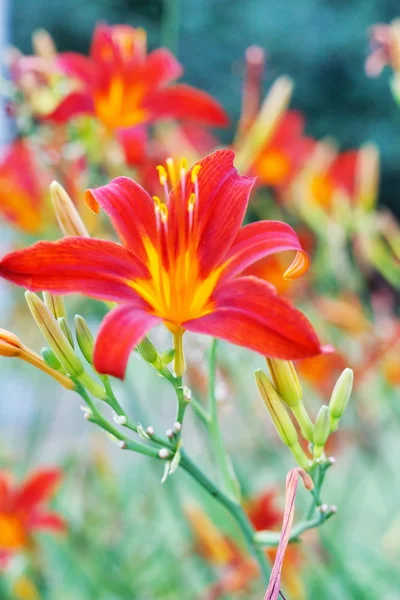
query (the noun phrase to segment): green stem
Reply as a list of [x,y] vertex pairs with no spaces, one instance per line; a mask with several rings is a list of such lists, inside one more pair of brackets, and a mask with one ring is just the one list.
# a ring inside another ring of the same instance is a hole
[[[292,528],[289,539],[289,542],[294,542],[299,540],[299,536],[305,531],[316,528],[320,526],[336,513],[333,511],[329,511],[325,513],[321,513],[313,519],[305,520],[299,522]],[[266,531],[260,531],[255,534],[255,540],[260,546],[269,548],[278,546],[280,541],[281,533],[279,532],[264,530]]]
[[227,509],[238,525],[242,532],[250,551],[259,564],[265,585],[268,585],[270,574],[270,568],[267,559],[263,550],[256,545],[255,538],[255,531],[241,506],[234,502],[217,487],[197,466],[186,454],[182,449],[181,456],[180,466],[189,474],[214,498]]
[[161,37],[162,45],[170,50],[177,56],[178,52],[179,23],[180,19],[180,0],[164,0],[163,7],[163,15]]
[[114,425],[109,422],[99,410],[88,394],[85,388],[76,380],[74,380],[76,386],[75,391],[79,394],[89,407],[91,414],[88,420],[96,424],[119,440],[122,441],[127,449],[132,450],[144,455],[159,459],[159,451],[155,448],[138,443],[124,436]]
[[209,363],[209,387],[208,391],[209,399],[209,416],[210,418],[208,426],[209,432],[211,439],[214,457],[217,465],[218,472],[221,477],[225,491],[236,501],[240,501],[240,487],[235,474],[233,468],[230,458],[226,451],[219,426],[218,421],[218,415],[216,395],[215,391],[216,383],[217,347],[218,344],[216,339],[213,339],[210,350]]

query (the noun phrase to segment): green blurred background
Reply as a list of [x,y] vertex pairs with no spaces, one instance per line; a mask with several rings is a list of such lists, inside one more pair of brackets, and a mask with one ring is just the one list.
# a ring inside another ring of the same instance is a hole
[[11,38],[23,52],[30,52],[30,35],[37,28],[44,27],[53,35],[60,50],[87,51],[94,24],[99,20],[145,27],[148,32],[150,46],[167,45],[176,52],[185,68],[184,80],[212,93],[224,104],[234,124],[239,115],[243,58],[246,47],[253,44],[261,45],[268,53],[265,88],[280,74],[286,73],[293,77],[296,85],[292,106],[304,111],[308,121],[307,132],[317,137],[334,136],[343,149],[358,146],[367,140],[376,142],[382,153],[383,170],[381,200],[399,214],[398,190],[400,186],[400,146],[399,141],[400,115],[388,87],[388,71],[377,79],[369,79],[364,72],[364,62],[368,49],[368,29],[377,22],[388,22],[400,13],[400,3],[396,0],[246,0],[88,0],[64,0],[60,3],[49,0],[13,0],[11,7]]

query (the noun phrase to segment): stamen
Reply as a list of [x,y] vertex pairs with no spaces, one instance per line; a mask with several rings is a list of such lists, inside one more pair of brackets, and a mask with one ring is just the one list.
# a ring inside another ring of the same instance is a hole
[[157,207],[160,213],[161,219],[161,221],[165,224],[167,223],[168,217],[168,208],[166,204],[162,203]]
[[186,186],[186,175],[188,167],[188,162],[186,158],[182,157],[180,161],[180,167],[181,187],[181,196],[183,200],[185,196]]
[[201,168],[201,164],[196,164],[192,169],[191,176],[191,180],[194,185],[197,181],[198,177],[198,173],[200,172]]
[[164,190],[165,200],[166,205],[168,202],[169,197],[168,178],[167,172],[163,166],[159,165],[155,167],[158,173],[160,183]]
[[177,182],[177,178],[174,161],[171,157],[170,157],[166,159],[166,163],[169,177],[172,187],[175,187]]

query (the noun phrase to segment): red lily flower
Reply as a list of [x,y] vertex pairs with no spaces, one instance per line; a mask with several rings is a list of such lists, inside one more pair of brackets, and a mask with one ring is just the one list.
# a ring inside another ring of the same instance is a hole
[[42,213],[43,199],[42,186],[39,180],[31,151],[24,142],[17,140],[6,149],[0,162],[0,213],[6,220],[11,222],[23,230],[32,233],[37,232],[42,223]]
[[167,49],[158,49],[147,54],[146,45],[146,33],[142,30],[123,25],[112,26],[98,25],[94,33],[89,58],[79,54],[70,52],[60,54],[57,61],[58,67],[67,75],[80,82],[81,88],[69,94],[49,117],[54,120],[63,122],[78,114],[92,113],[110,130],[130,127],[164,118],[189,118],[211,125],[222,126],[227,124],[227,116],[219,103],[206,93],[184,84],[168,85],[182,75],[182,66]]
[[0,471],[0,557],[3,563],[13,555],[29,548],[32,543],[32,534],[37,530],[49,530],[57,532],[65,531],[65,524],[62,518],[57,514],[47,511],[43,506],[53,495],[61,479],[61,472],[56,469],[43,469],[35,472],[19,486],[13,485],[10,475],[4,471]]
[[287,185],[290,181],[303,166],[315,147],[315,141],[303,135],[305,122],[304,116],[298,111],[288,111],[281,120],[273,136],[268,142],[260,154],[253,168],[254,172],[258,177],[260,182],[265,185],[278,188]]
[[319,354],[322,350],[316,335],[307,319],[287,301],[279,298],[270,284],[255,277],[237,277],[244,269],[264,256],[281,251],[296,250],[296,258],[284,275],[293,279],[307,270],[308,260],[293,229],[284,223],[273,221],[262,221],[241,227],[254,179],[239,176],[233,165],[234,153],[227,149],[211,154],[194,165],[188,173],[182,163],[180,182],[172,162],[167,163],[173,187],[169,192],[166,170],[159,166],[160,179],[165,188],[166,202],[151,198],[141,186],[126,177],[118,177],[107,185],[87,192],[87,201],[94,210],[104,209],[109,215],[123,244],[93,239],[71,237],[55,242],[40,242],[26,249],[8,254],[0,263],[0,276],[33,291],[46,290],[56,294],[78,292],[97,298],[118,302],[121,306],[111,311],[102,324],[95,346],[94,363],[98,372],[123,377],[130,352],[154,325],[163,322],[173,334],[176,347],[180,347],[181,337],[185,330],[221,338],[265,355],[288,359],[302,358]]

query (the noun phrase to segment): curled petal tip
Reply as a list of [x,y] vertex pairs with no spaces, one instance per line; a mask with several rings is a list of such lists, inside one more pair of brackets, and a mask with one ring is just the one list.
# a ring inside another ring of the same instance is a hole
[[283,275],[283,278],[287,280],[292,279],[296,279],[303,275],[308,269],[310,264],[310,260],[307,254],[303,251],[297,251],[295,258],[292,263]]
[[85,192],[85,202],[89,209],[96,214],[99,214],[100,210],[100,207],[93,194],[91,190],[90,189]]

